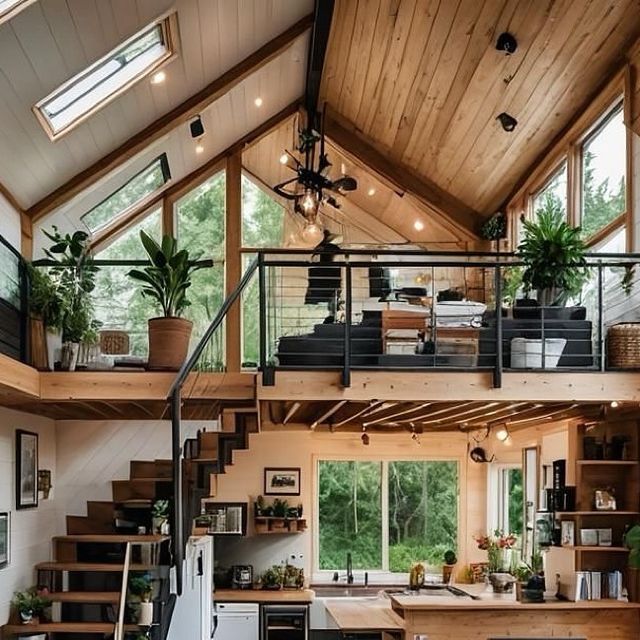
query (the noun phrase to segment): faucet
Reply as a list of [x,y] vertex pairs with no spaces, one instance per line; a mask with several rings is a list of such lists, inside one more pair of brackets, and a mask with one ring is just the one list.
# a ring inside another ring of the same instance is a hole
[[346,567],[347,575],[347,584],[353,584],[354,580],[352,562],[352,555],[349,551],[347,554],[347,569]]

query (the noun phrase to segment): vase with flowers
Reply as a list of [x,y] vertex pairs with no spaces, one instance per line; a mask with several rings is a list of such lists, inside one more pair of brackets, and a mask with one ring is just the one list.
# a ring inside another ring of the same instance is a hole
[[507,534],[501,530],[497,529],[493,533],[476,537],[475,539],[479,549],[487,551],[488,559],[488,568],[489,580],[495,592],[508,592],[512,591],[514,579],[511,573],[512,554],[518,538],[513,534],[509,533]]

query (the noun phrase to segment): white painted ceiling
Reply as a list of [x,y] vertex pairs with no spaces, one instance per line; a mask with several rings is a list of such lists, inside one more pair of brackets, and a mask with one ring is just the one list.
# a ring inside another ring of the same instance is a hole
[[[102,0],[38,0],[0,28],[0,180],[26,209],[224,73],[250,54],[313,10],[313,0]],[[206,152],[196,157],[187,126],[180,127],[67,205],[44,219],[45,224],[76,225],[78,217],[127,180],[162,151],[168,152],[173,180],[180,179],[303,94],[308,40],[306,34],[282,55],[251,76],[203,112]],[[177,10],[180,35],[180,55],[165,67],[167,79],[162,85],[152,85],[144,79],[58,141],[51,142],[31,110],[36,102],[159,16],[171,10]],[[260,94],[264,105],[258,110],[252,102]]]

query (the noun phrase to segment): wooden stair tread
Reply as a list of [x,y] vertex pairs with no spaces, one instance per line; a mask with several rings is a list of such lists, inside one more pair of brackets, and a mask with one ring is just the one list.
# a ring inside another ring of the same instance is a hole
[[81,592],[69,591],[63,592],[51,592],[46,597],[53,602],[78,603],[118,603],[120,598],[120,592],[99,592],[83,591]]
[[154,501],[150,499],[140,498],[130,498],[132,499],[120,500],[114,502],[115,505],[126,506],[143,506],[141,507],[148,506],[152,506]]
[[156,535],[134,535],[112,534],[73,534],[53,537],[53,540],[61,542],[100,543],[160,543],[170,539],[170,536]]
[[[105,563],[62,562],[54,562],[45,562],[39,563],[35,566],[36,570],[49,571],[65,571],[88,572],[122,572],[125,565],[115,563],[111,564]],[[143,571],[153,568],[153,565],[131,564],[129,568],[132,571]]]
[[113,483],[153,483],[168,482],[172,482],[172,477],[142,477],[140,478],[134,478],[126,479],[112,480]]
[[[14,635],[29,635],[39,633],[83,633],[112,634],[115,629],[115,623],[101,622],[52,622],[48,623],[28,624],[8,624],[3,626],[2,629],[5,636]],[[137,625],[133,625],[129,624],[124,626],[125,630],[130,631],[135,631],[141,628]]]

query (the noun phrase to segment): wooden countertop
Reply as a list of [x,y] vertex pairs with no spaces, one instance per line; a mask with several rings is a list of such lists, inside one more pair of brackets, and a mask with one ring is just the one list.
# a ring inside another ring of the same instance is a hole
[[468,593],[478,596],[476,600],[449,595],[429,596],[391,595],[392,608],[396,611],[454,611],[477,610],[503,610],[507,609],[517,611],[541,609],[568,610],[621,609],[640,609],[640,603],[629,603],[625,601],[607,600],[580,601],[576,602],[551,599],[541,603],[524,603],[516,601],[515,594],[496,594],[487,589],[485,585],[470,585],[464,584],[457,586]]
[[223,602],[252,602],[263,603],[272,602],[277,603],[281,602],[290,603],[311,603],[314,598],[314,592],[308,589],[292,590],[256,590],[224,589],[216,589],[213,594],[214,601]]
[[325,607],[342,632],[367,631],[402,631],[405,627],[403,619],[391,609],[390,601],[385,599],[367,600],[331,599],[325,601]]

